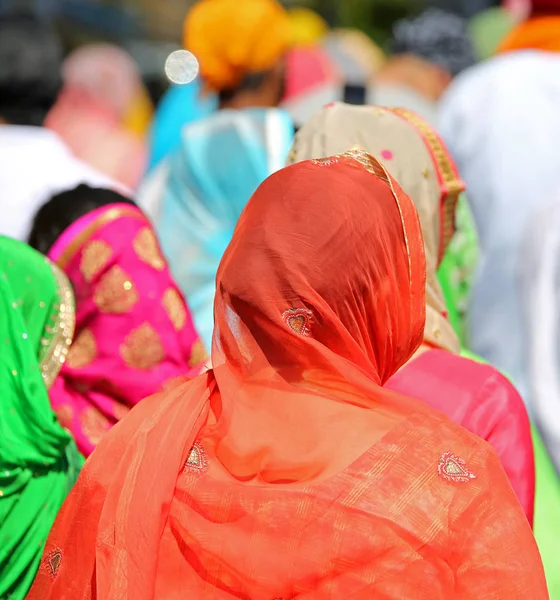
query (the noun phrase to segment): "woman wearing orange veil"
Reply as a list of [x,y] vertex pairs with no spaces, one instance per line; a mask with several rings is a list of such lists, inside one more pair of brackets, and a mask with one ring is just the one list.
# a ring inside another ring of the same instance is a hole
[[484,442],[418,402],[380,387],[412,356],[423,338],[425,268],[421,230],[413,203],[373,157],[355,152],[327,159],[300,163],[272,175],[260,186],[243,213],[218,271],[213,348],[213,370],[191,381],[179,380],[164,393],[143,401],[106,436],[90,458],[51,533],[30,599],[176,600],[186,598],[305,599],[350,597],[354,599],[548,598],[540,558],[528,524],[493,450]]
[[426,320],[423,344],[411,361],[387,382],[389,388],[421,400],[433,409],[443,412],[455,422],[490,443],[496,451],[529,521],[533,525],[535,490],[535,466],[530,422],[523,402],[517,390],[493,366],[480,364],[459,355],[461,348],[448,316],[448,312],[437,271],[455,233],[455,211],[459,196],[465,187],[447,150],[436,131],[418,115],[407,110],[336,103],[324,109],[299,130],[290,153],[290,162],[324,157],[358,146],[377,157],[398,181],[414,202],[421,222],[426,258]]

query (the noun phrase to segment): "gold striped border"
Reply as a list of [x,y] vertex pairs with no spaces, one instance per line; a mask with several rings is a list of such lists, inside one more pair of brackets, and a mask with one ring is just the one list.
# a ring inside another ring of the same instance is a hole
[[458,173],[453,161],[439,136],[430,124],[413,112],[402,108],[390,108],[389,111],[399,116],[415,127],[424,140],[434,161],[438,175],[441,179],[446,188],[441,198],[441,227],[439,257],[440,261],[454,233],[455,229],[454,216],[459,195],[465,190],[465,185]]
[[42,359],[40,365],[42,375],[47,391],[52,386],[64,363],[73,339],[75,327],[75,307],[73,290],[67,276],[53,263],[46,259],[56,280],[58,294],[58,303],[55,303],[54,330],[53,338],[46,353]]
[[130,207],[115,207],[106,211],[76,236],[60,255],[56,262],[60,268],[65,269],[80,249],[88,240],[92,236],[101,228],[118,219],[128,217],[147,222],[148,220],[141,210],[132,206]]

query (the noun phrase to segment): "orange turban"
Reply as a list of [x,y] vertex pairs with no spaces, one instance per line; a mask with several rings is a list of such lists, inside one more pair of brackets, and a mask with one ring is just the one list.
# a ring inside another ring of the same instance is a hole
[[200,72],[207,85],[217,91],[235,88],[247,74],[264,72],[272,68],[285,53],[290,43],[291,27],[287,13],[276,0],[199,0],[188,13],[184,26],[184,46],[197,57],[200,65]]

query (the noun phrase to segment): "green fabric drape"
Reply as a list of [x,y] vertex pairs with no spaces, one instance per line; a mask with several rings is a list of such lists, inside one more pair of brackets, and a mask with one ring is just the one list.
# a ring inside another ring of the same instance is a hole
[[466,346],[466,325],[465,321],[470,291],[472,284],[478,260],[478,238],[474,221],[466,196],[462,194],[459,199],[456,211],[456,231],[451,240],[438,270],[438,277],[443,293],[448,312],[448,317],[462,346]]
[[0,598],[24,599],[37,571],[46,539],[59,509],[77,477],[82,461],[69,433],[62,428],[50,406],[46,383],[51,383],[58,371],[73,334],[74,310],[71,288],[63,275],[42,256],[23,243],[0,236],[0,541]]

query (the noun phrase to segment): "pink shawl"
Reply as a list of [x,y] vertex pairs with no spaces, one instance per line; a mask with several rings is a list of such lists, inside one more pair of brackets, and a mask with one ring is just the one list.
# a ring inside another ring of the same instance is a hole
[[62,424],[72,432],[82,453],[88,456],[106,431],[124,416],[140,400],[160,390],[167,381],[181,375],[198,373],[205,358],[204,351],[193,325],[189,311],[168,269],[151,226],[142,212],[133,205],[117,204],[103,207],[79,219],[62,234],[49,253],[49,257],[65,271],[74,287],[76,299],[76,334],[66,362],[56,383],[51,389],[51,402]]

